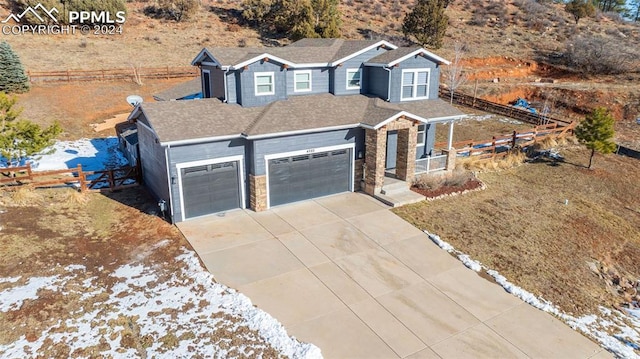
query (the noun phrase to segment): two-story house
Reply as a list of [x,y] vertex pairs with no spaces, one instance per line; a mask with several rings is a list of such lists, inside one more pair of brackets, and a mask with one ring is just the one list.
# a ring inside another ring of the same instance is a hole
[[399,47],[385,41],[359,41],[336,39],[303,39],[288,46],[276,48],[204,48],[191,63],[201,70],[202,99],[143,103],[136,107],[129,118],[137,123],[140,159],[145,183],[158,198],[166,201],[172,221],[177,222],[200,216],[241,208],[250,208],[257,211],[284,204],[342,192],[362,190],[371,195],[379,194],[384,184],[385,173],[409,182],[433,160],[444,158],[434,152],[435,123],[449,123],[452,132],[453,121],[464,117],[463,113],[438,98],[440,67],[446,60],[424,49]]

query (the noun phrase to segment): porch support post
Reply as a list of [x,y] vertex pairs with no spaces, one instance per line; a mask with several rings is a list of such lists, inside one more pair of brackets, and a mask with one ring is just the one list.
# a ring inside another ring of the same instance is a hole
[[372,195],[379,193],[384,183],[384,176],[386,153],[387,131],[386,127],[383,127],[377,130],[373,129],[365,129],[365,163],[364,180],[365,184],[364,189],[365,193]]
[[401,180],[409,182],[413,182],[415,175],[416,149],[417,141],[417,124],[413,124],[408,128],[398,130],[397,152],[396,161],[396,177]]
[[453,141],[453,134],[454,126],[454,122],[453,120],[449,123],[449,127],[448,144],[447,149],[452,149]]

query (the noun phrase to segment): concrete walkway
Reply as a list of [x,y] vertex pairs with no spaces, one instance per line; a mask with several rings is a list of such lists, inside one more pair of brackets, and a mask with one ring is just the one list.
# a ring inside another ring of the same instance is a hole
[[178,225],[217,280],[246,294],[259,307],[281,321],[292,336],[320,347],[326,358],[613,358],[611,354],[548,314],[534,308],[505,292],[501,287],[482,278],[431,242],[426,235],[389,211],[384,205],[364,194],[350,193],[279,207],[265,212],[239,211],[187,221]]

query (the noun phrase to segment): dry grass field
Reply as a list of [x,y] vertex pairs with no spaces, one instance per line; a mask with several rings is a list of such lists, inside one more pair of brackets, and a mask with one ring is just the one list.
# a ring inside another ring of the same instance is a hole
[[188,243],[176,228],[150,212],[158,209],[154,201],[142,187],[105,195],[97,193],[82,194],[70,189],[0,191],[0,298],[0,356],[13,358],[126,357],[212,357],[285,358],[285,351],[300,344],[290,339],[272,318],[256,310],[246,299],[233,290],[218,286],[202,266]]
[[588,151],[580,147],[570,146],[559,151],[567,160],[555,165],[550,161],[525,164],[508,170],[485,172],[478,175],[488,188],[484,191],[471,193],[467,195],[411,205],[394,210],[399,215],[420,228],[439,235],[458,249],[501,273],[511,281],[531,292],[555,303],[564,311],[578,315],[593,313],[599,305],[618,306],[629,301],[625,297],[615,292],[590,266],[609,268],[636,281],[640,275],[640,233],[640,167],[635,159],[613,155],[596,156],[594,170],[584,168],[588,161]]

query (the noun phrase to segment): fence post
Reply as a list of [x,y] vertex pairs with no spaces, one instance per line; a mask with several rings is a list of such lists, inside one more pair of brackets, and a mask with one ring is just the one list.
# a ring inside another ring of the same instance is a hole
[[517,131],[514,130],[513,133],[512,139],[512,143],[511,148],[514,149],[516,145],[517,137]]
[[166,69],[166,78],[167,80],[171,77],[168,76],[170,75],[169,70],[169,66],[167,66]]
[[70,82],[70,72],[67,68],[66,72],[67,76],[67,81]]
[[113,191],[114,187],[115,187],[114,172],[112,169],[109,169],[108,174],[108,179],[110,191]]
[[85,174],[82,169],[82,165],[80,164],[78,164],[77,168],[78,174],[79,180],[80,178],[80,188],[81,192],[85,192],[87,189],[86,177]]
[[28,161],[26,166],[27,168],[27,176],[28,180],[32,181],[33,180],[32,177],[32,171],[31,166],[29,162]]

